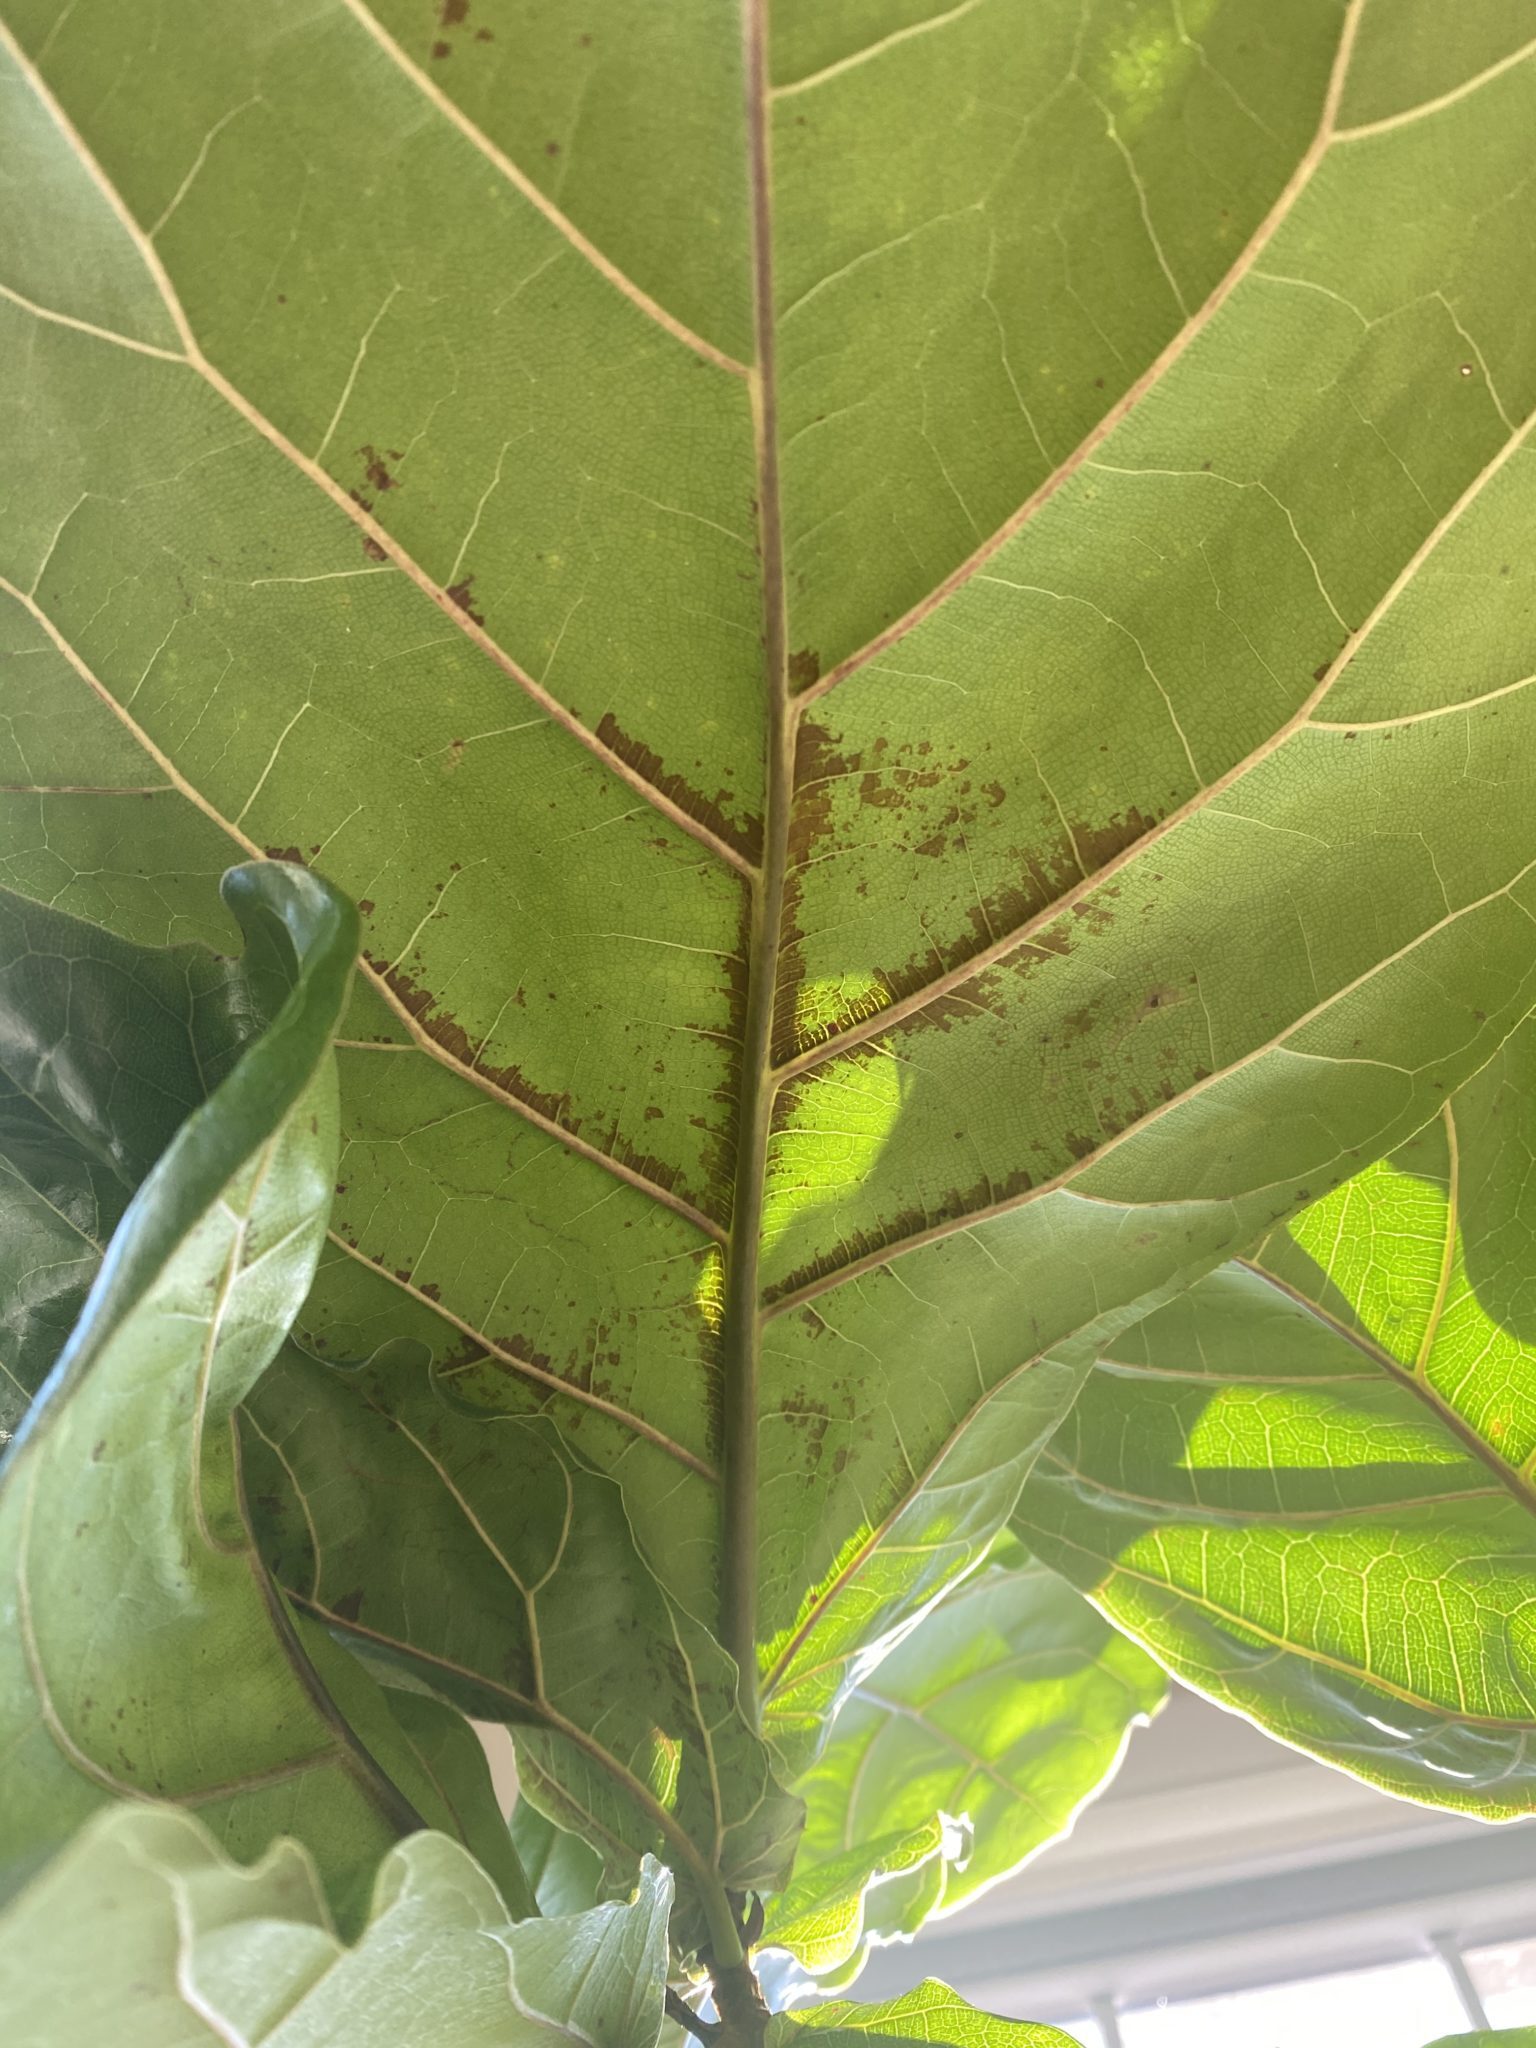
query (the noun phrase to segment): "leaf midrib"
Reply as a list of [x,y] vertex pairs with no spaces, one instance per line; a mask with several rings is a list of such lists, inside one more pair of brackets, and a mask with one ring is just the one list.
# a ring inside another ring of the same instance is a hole
[[762,1323],[760,1272],[768,1144],[776,1090],[772,1061],[774,1010],[783,927],[796,726],[789,682],[782,512],[779,477],[766,0],[742,0],[742,36],[756,361],[750,374],[762,582],[764,676],[766,685],[764,864],[751,889],[746,1010],[736,1120],[736,1156],[729,1237],[725,1246],[724,1313],[721,1330],[722,1440],[720,1639],[737,1663],[742,1707],[755,1727],[761,1715],[757,1649],[759,1388]]

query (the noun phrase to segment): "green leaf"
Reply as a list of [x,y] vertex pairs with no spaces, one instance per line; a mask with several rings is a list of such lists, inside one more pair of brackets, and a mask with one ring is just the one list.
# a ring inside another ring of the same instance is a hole
[[[930,1917],[945,1916],[1009,1874],[1070,1827],[1078,1811],[1114,1775],[1131,1730],[1160,1708],[1168,1686],[1159,1665],[1106,1622],[1067,1584],[1006,1538],[990,1563],[950,1592],[859,1684],[842,1704],[822,1756],[796,1786],[808,1805],[792,1891],[770,1907],[765,1939],[796,1947],[782,1923],[792,1896],[824,1873],[854,1872],[861,1845],[885,1841],[891,1829],[914,1828],[934,1812],[954,1817],[944,1854],[903,1881],[883,1881],[864,1903],[862,1934],[883,1940],[914,1933]],[[797,1948],[810,1969],[822,1967]]]
[[0,2004],[15,2048],[185,2048],[259,2040],[265,2048],[493,2048],[553,2048],[561,2041],[613,2048],[655,2048],[662,2014],[670,1883],[667,1872],[648,1864],[633,1905],[610,1904],[573,1919],[510,1922],[496,1886],[456,1842],[424,1833],[390,1850],[378,1874],[366,1923],[353,1947],[344,1948],[332,1928],[314,1866],[297,1844],[280,1840],[253,1868],[236,1867],[194,1819],[174,1809],[143,1807],[99,1815],[0,1917]]
[[1430,2044],[1427,2048],[1536,2048],[1536,2027],[1524,2027],[1509,2030],[1483,2031],[1441,2038]]
[[210,934],[212,843],[301,853],[354,893],[365,917],[366,983],[345,1028],[342,1192],[302,1338],[339,1361],[409,1338],[466,1403],[554,1415],[585,1461],[619,1480],[638,1538],[678,1605],[721,1636],[795,1770],[864,1660],[982,1555],[1089,1360],[1132,1319],[1421,1126],[1536,999],[1536,693],[1527,688],[1536,317],[1530,0],[1462,37],[1367,0],[971,1],[921,15],[905,0],[585,7],[405,0],[208,0],[165,34],[149,0],[3,0],[0,173],[29,195],[0,227],[6,464],[0,542],[5,877],[131,936]]
[[815,1975],[838,1971],[858,1953],[866,1927],[866,1892],[883,1880],[921,1871],[935,1860],[956,1854],[956,1828],[942,1813],[904,1832],[862,1833],[856,1845],[808,1864],[767,1908],[763,1944],[786,1949]]
[[[245,1523],[234,1415],[303,1300],[326,1224],[336,1146],[335,1079],[329,1044],[350,980],[357,923],[346,901],[302,870],[264,863],[230,872],[225,894],[251,939],[245,980],[178,958],[144,962],[142,976],[61,913],[31,913],[28,955],[5,977],[5,1057],[12,1082],[35,1087],[35,1111],[78,1140],[75,1157],[130,1171],[135,1157],[125,1138],[150,1123],[102,1115],[103,1083],[160,1022],[173,1076],[183,1051],[164,1007],[145,1007],[145,989],[202,986],[232,1010],[230,991],[272,981],[286,952],[290,996],[205,1103],[188,1115],[126,1209],[74,1330],[9,1450],[0,1480],[0,1740],[8,1759],[0,1860],[10,1886],[105,1799],[171,1798],[198,1808],[235,1852],[256,1853],[280,1831],[303,1832],[346,1914],[394,1836],[489,1797],[488,1777],[470,1729],[430,1701],[394,1713],[386,1696],[313,1624],[295,1622],[256,1554]],[[44,1051],[75,986],[82,994],[54,1061]],[[495,1867],[522,1885],[503,1829]],[[90,1084],[71,1085],[72,1062],[100,1062]],[[35,1076],[25,1065],[28,1047],[43,1053]]]
[[261,963],[220,959],[203,946],[149,949],[0,889],[0,1428],[12,1432],[62,1347],[128,1201],[192,1109],[203,1101],[259,1021]]
[[1018,1523],[1023,1536],[1183,1679],[1294,1744],[1403,1795],[1500,1819],[1536,1812],[1536,1642],[1529,1619],[1536,1596],[1536,1194],[1528,1169],[1536,1134],[1536,1026],[1527,1024],[1421,1134],[1115,1343],[1029,1484]]
[[770,2048],[790,2048],[806,2028],[814,2048],[865,2048],[870,2039],[892,2043],[927,2044],[927,2048],[1077,2048],[1071,2038],[1054,2027],[1004,2018],[971,2006],[940,1980],[928,1979],[906,1994],[878,2005],[835,2000],[812,2005],[777,2018],[770,2026]]
[[558,1827],[524,1797],[518,1797],[510,1821],[513,1846],[532,1886],[541,1912],[552,1917],[587,1910],[601,1901],[604,1871],[601,1857],[581,1838]]
[[[247,1464],[264,1553],[299,1608],[408,1670],[471,1716],[515,1724],[523,1794],[605,1850],[619,1883],[632,1884],[642,1853],[665,1853],[683,1873],[740,1890],[776,1887],[786,1874],[802,1810],[774,1781],[769,1753],[739,1714],[735,1668],[710,1635],[661,1589],[635,1545],[618,1486],[575,1462],[547,1421],[458,1413],[419,1371],[405,1374],[400,1360],[344,1373],[287,1348],[248,1400]],[[381,1517],[380,1502],[408,1503],[407,1511]]]

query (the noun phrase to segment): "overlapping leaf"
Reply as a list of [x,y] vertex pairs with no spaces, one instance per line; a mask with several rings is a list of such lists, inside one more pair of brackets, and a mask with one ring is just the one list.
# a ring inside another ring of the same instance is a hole
[[533,1888],[542,1914],[557,1916],[586,1910],[601,1901],[604,1878],[602,1858],[579,1836],[561,1829],[521,1795],[515,1803],[510,1824],[514,1848]]
[[197,925],[212,840],[301,852],[361,900],[370,983],[349,1024],[337,1237],[306,1316],[306,1342],[348,1360],[408,1336],[465,1402],[550,1411],[624,1498],[671,1594],[761,1670],[772,1726],[799,1763],[861,1658],[983,1551],[1090,1353],[1148,1305],[1421,1126],[1536,995],[1536,713],[1527,611],[1536,369],[1529,0],[1453,36],[1389,0],[974,0],[924,16],[900,0],[694,0],[657,12],[596,0],[580,17],[526,0],[278,0],[187,9],[172,34],[140,0],[6,0],[2,175],[28,187],[0,234],[6,422],[0,628],[10,639],[7,872],[18,887],[140,935]]
[[[945,1848],[904,1876],[888,1876],[867,1896],[834,1961],[847,1962],[863,1934],[883,1939],[915,1932],[927,1919],[952,1913],[1068,1829],[1081,1805],[1100,1790],[1117,1767],[1132,1727],[1158,1709],[1168,1686],[1159,1665],[1101,1618],[1068,1584],[1005,1538],[985,1567],[951,1592],[861,1681],[840,1708],[826,1747],[798,1787],[807,1804],[807,1824],[796,1858],[796,1890],[857,1863],[859,1847],[916,1828],[935,1812],[952,1818]],[[787,1941],[788,1894],[770,1909],[766,1939]],[[824,1965],[803,1954],[807,1967],[819,1972]]]
[[204,1100],[258,1020],[259,979],[249,958],[235,965],[198,946],[156,951],[126,943],[111,932],[45,912],[23,897],[0,891],[0,1428],[12,1432],[67,1337],[127,1203],[188,1114]]
[[763,1944],[789,1952],[809,1973],[841,1984],[846,1966],[859,1957],[868,1922],[870,1895],[876,1887],[902,1877],[921,1877],[936,1863],[956,1857],[965,1835],[945,1814],[938,1812],[915,1826],[900,1830],[861,1828],[852,1846],[804,1865],[784,1892],[768,1906]]
[[391,1850],[379,1872],[366,1925],[351,1949],[337,1941],[313,1864],[295,1843],[279,1842],[251,1869],[231,1864],[196,1820],[174,1809],[142,1808],[101,1815],[0,1916],[0,1998],[13,2048],[204,2048],[204,2044],[261,2043],[266,2048],[508,2048],[556,2048],[560,2042],[616,2048],[654,2048],[661,2026],[670,1884],[666,1871],[647,1865],[634,1903],[606,1905],[574,1919],[510,1922],[497,1888],[456,1842],[424,1833]]
[[[236,1851],[257,1852],[280,1832],[303,1832],[346,1914],[392,1839],[433,1819],[483,1846],[514,1900],[525,1896],[471,1731],[430,1700],[410,1702],[397,1718],[385,1694],[318,1630],[297,1626],[257,1556],[244,1521],[233,1411],[276,1349],[309,1284],[324,1229],[335,1159],[335,1082],[329,1043],[351,976],[357,926],[348,905],[302,870],[263,863],[231,873],[229,902],[251,935],[252,974],[174,956],[140,963],[58,914],[33,910],[3,984],[6,1070],[38,1128],[62,1129],[89,1170],[117,1188],[160,1109],[136,1062],[161,1032],[170,1087],[180,1085],[198,1021],[148,999],[154,991],[200,991],[225,1025],[286,954],[291,995],[208,1100],[187,1117],[126,1210],[82,1312],[0,1471],[0,1743],[8,1762],[0,1834],[0,1883],[8,1890],[95,1809],[110,1799],[172,1798],[197,1808]],[[131,1080],[132,1104],[118,1126],[111,1105]]]
[[651,1848],[714,1889],[776,1888],[787,1872],[802,1811],[773,1778],[767,1746],[749,1731],[738,1706],[736,1669],[703,1627],[666,1596],[637,1552],[617,1485],[578,1466],[547,1422],[460,1414],[399,1361],[345,1373],[286,1348],[247,1403],[247,1468],[257,1525],[272,1568],[300,1608],[402,1666],[472,1716],[516,1725],[523,1792],[606,1851],[621,1882],[631,1883],[641,1854]]
[[1226,1267],[1115,1343],[1027,1487],[1019,1524],[1027,1539],[1187,1681],[1298,1745],[1405,1795],[1501,1818],[1536,1812],[1536,1334],[1536,1032],[1527,1024],[1423,1133],[1273,1234],[1247,1262]]

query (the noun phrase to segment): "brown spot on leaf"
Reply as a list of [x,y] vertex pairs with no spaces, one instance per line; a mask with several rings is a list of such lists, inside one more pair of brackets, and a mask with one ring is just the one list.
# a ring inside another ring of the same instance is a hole
[[357,1622],[364,1600],[364,1589],[356,1589],[339,1597],[330,1603],[330,1612],[339,1619],[349,1622]]
[[388,469],[386,460],[401,460],[401,452],[396,450],[385,450],[382,455],[372,444],[362,444],[357,451],[364,459],[366,481],[380,494],[399,487],[398,482]]
[[450,28],[461,24],[467,17],[469,10],[468,0],[442,0],[439,15],[440,24],[445,28]]
[[[516,1065],[495,1066],[488,1061],[452,1012],[442,1008],[433,992],[398,967],[365,951],[362,957],[376,972],[434,1044],[467,1069],[576,1137],[584,1135],[584,1119],[576,1113],[569,1093],[554,1093],[534,1086]],[[597,1148],[660,1188],[680,1193],[718,1221],[726,1221],[714,1185],[695,1190],[681,1185],[682,1178],[675,1164],[639,1150],[620,1136],[606,1121],[589,1138]]]
[[457,607],[468,615],[477,625],[484,626],[485,622],[483,615],[475,609],[472,599],[472,587],[475,579],[472,573],[460,582],[446,588],[446,595]]
[[305,865],[303,856],[299,848],[295,846],[283,848],[269,846],[264,849],[267,859],[299,865]]
[[821,673],[820,654],[811,648],[802,648],[791,654],[788,664],[788,679],[792,687],[798,690],[808,687],[817,681]]
[[362,544],[365,555],[371,560],[377,563],[381,563],[387,560],[387,551],[374,537],[365,533],[362,537]]
[[437,40],[432,44],[430,54],[433,59],[438,60],[446,59],[451,53],[451,46],[446,40]]
[[561,152],[561,146],[557,140],[548,140],[544,146],[544,152],[549,158],[557,157]]
[[752,862],[762,859],[762,820],[754,818],[739,822],[728,816],[724,806],[732,800],[729,792],[723,789],[712,799],[691,788],[681,776],[668,771],[660,756],[622,728],[611,711],[603,714],[595,729],[595,737],[623,762],[694,820],[707,828]]

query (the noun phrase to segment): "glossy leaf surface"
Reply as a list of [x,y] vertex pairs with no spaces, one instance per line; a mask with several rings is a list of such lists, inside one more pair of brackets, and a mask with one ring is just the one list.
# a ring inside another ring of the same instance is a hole
[[[913,1933],[929,1918],[947,1915],[1010,1873],[1070,1827],[1080,1806],[1100,1791],[1118,1766],[1131,1730],[1160,1708],[1168,1687],[1160,1665],[1106,1622],[1073,1588],[1006,1537],[986,1566],[951,1592],[851,1692],[840,1708],[826,1747],[797,1787],[807,1804],[807,1823],[796,1858],[796,1889],[855,1860],[858,1850],[936,1813],[950,1817],[943,1852],[904,1876],[887,1877],[864,1899],[862,1921],[836,1960],[852,1955],[860,1932],[880,1940]],[[794,1946],[782,1925],[789,1895],[771,1907],[766,1938]],[[801,1951],[808,1968],[825,1967]]]
[[359,899],[369,974],[345,1031],[342,1192],[303,1340],[343,1361],[405,1336],[464,1402],[551,1414],[623,1496],[669,1593],[761,1674],[771,1728],[798,1769],[859,1658],[982,1554],[1089,1357],[1136,1315],[1419,1127],[1536,996],[1536,699],[1527,686],[1536,315],[1530,0],[1444,36],[1389,0],[972,0],[924,16],[903,0],[684,0],[663,12],[597,0],[581,16],[528,0],[216,0],[165,23],[143,0],[4,0],[0,176],[28,190],[0,227],[6,466],[0,521],[10,879],[135,937],[209,934],[218,848],[297,850]]
[[1502,1819],[1536,1812],[1536,1485],[1536,1092],[1532,1088],[1536,1033],[1528,1024],[1416,1139],[1304,1212],[1243,1263],[1226,1267],[1115,1343],[1026,1490],[1019,1525],[1028,1540],[1188,1682],[1301,1747],[1405,1795]]
[[249,961],[229,963],[199,945],[152,951],[108,931],[46,911],[24,897],[0,890],[0,1428],[11,1434],[63,1346],[129,1200],[192,1109],[200,1105],[257,1024],[261,993]]
[[192,2048],[441,2048],[557,2048],[561,2042],[608,2048],[654,2048],[660,2028],[670,1887],[668,1873],[648,1865],[634,1903],[608,1905],[575,1919],[510,1922],[497,1888],[458,1844],[440,1835],[420,1834],[391,1851],[378,1874],[366,1925],[350,1949],[336,1938],[313,1864],[293,1842],[279,1842],[253,1868],[236,1867],[195,1820],[179,1811],[153,1807],[115,1811],[92,1822],[0,1917],[0,1999],[12,2048]]
[[[257,1556],[244,1520],[233,1411],[270,1359],[307,1289],[324,1229],[337,1145],[331,1035],[347,995],[357,928],[349,905],[302,870],[263,863],[230,874],[228,900],[250,935],[251,973],[166,957],[136,973],[61,914],[33,912],[27,953],[11,962],[4,992],[6,1068],[38,1116],[73,1127],[82,1157],[106,1174],[114,1163],[109,1099],[119,1054],[143,1048],[145,983],[184,990],[198,980],[227,1014],[285,963],[292,993],[209,1098],[184,1121],[125,1211],[80,1317],[0,1472],[0,1741],[8,1758],[0,1857],[6,1890],[104,1800],[172,1798],[197,1808],[233,1849],[254,1853],[287,1829],[310,1840],[343,1911],[350,1913],[388,1843],[429,1817],[481,1841],[514,1896],[525,1896],[504,1832],[483,1827],[491,1787],[470,1731],[429,1700],[411,1703],[402,1722],[383,1693],[317,1628],[296,1624]],[[74,991],[83,999],[57,1054],[27,1069],[26,1049],[46,1045]],[[183,1054],[158,1011],[172,1074]]]

